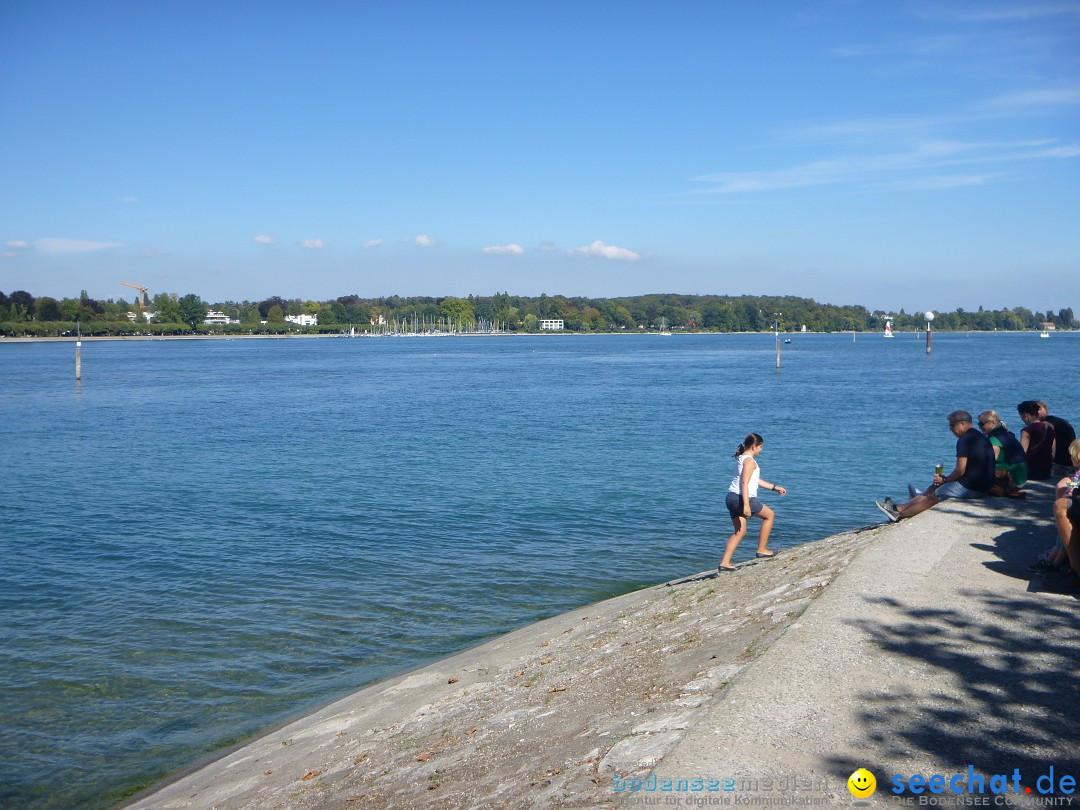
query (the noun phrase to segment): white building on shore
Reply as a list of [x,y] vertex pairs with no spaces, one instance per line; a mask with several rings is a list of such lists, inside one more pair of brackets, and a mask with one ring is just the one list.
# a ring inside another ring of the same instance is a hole
[[209,309],[204,320],[204,325],[218,325],[239,324],[239,319],[231,319],[223,312],[212,310]]
[[564,328],[564,319],[545,319],[539,321],[539,329],[542,331],[562,331]]
[[317,315],[302,314],[300,315],[293,315],[285,316],[285,321],[301,326],[316,326],[318,322]]

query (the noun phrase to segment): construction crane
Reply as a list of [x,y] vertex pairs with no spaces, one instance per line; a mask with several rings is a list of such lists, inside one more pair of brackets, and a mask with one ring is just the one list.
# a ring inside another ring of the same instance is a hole
[[123,285],[139,290],[138,303],[140,309],[146,309],[146,300],[148,289],[148,287],[143,286],[128,282],[119,282]]

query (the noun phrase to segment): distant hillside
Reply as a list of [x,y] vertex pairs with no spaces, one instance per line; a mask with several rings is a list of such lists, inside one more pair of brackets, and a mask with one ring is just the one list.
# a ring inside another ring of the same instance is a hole
[[[355,294],[321,302],[273,297],[260,301],[206,303],[197,294],[160,293],[147,300],[144,310],[122,298],[97,301],[83,292],[79,298],[34,297],[23,290],[0,295],[0,332],[7,335],[55,335],[75,330],[77,322],[84,334],[176,333],[198,331],[233,333],[329,332],[379,330],[410,331],[420,330],[537,332],[543,320],[562,320],[564,329],[573,332],[618,332],[654,330],[739,332],[772,330],[777,323],[783,332],[882,331],[888,318],[896,332],[924,327],[924,314],[873,312],[862,306],[825,304],[798,297],[655,294],[625,297],[517,296],[505,292],[489,296],[365,298]],[[939,331],[1034,330],[1046,327],[1069,329],[1078,327],[1071,308],[1036,313],[1023,307],[991,311],[981,308],[976,312],[938,312],[932,326]],[[232,323],[208,326],[203,322],[209,309],[221,314]],[[302,315],[317,316],[317,326],[296,326],[285,319]]]

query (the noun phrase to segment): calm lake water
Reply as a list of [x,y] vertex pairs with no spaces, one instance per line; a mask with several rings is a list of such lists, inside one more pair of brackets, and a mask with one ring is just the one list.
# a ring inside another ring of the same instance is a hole
[[[763,476],[789,488],[789,496],[762,495],[778,514],[773,546],[786,547],[883,519],[872,500],[904,493],[907,480],[926,484],[935,462],[951,463],[954,442],[944,416],[955,408],[996,408],[1018,433],[1017,401],[1046,398],[1054,412],[1080,424],[1079,334],[935,335],[932,356],[915,335],[794,335],[777,373],[772,335],[532,337],[83,342],[83,382],[74,382],[74,344],[0,342],[0,646],[0,806],[30,807],[106,806],[223,746],[386,676],[566,609],[717,565],[730,525],[722,498],[734,470],[733,448],[751,429],[764,435]],[[754,536],[742,542],[741,559],[754,553]]]

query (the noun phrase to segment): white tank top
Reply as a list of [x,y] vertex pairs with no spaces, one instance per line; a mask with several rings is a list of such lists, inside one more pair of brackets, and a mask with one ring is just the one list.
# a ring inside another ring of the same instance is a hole
[[[740,494],[743,469],[745,460],[753,457],[749,453],[738,457],[738,467],[735,475],[729,487],[728,491],[733,493]],[[748,482],[748,497],[757,497],[758,493],[758,484],[760,476],[760,465],[756,465],[752,473]]]

